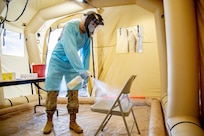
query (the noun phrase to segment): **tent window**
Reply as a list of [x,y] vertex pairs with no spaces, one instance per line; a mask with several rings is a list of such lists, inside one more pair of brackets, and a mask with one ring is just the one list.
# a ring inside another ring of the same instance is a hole
[[20,56],[24,57],[24,35],[20,33],[13,32],[5,29],[4,28],[1,34],[1,39],[2,51],[2,55]]
[[52,31],[51,31],[49,39],[48,48],[47,53],[47,57],[46,62],[48,66],[50,59],[50,58],[53,50],[57,42],[62,30],[62,28],[58,28],[60,29],[56,29]]

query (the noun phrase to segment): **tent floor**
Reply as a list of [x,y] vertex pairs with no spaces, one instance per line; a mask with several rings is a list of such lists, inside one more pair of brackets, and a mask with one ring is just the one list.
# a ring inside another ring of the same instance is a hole
[[[21,111],[14,112],[10,113],[0,116],[0,132],[1,136],[44,136],[43,131],[44,126],[46,122],[46,118],[45,107],[37,107],[37,112],[34,114],[33,109]],[[90,111],[90,104],[80,104],[79,112],[77,115],[77,121],[83,129],[84,133],[79,136],[93,136],[105,116],[106,115]],[[67,113],[66,104],[58,104],[59,117],[55,114],[53,118],[54,124],[53,131],[47,135],[52,136],[77,136],[80,134],[76,134],[71,130],[69,128],[69,116]],[[138,101],[134,101],[134,110],[139,128],[141,132],[141,136],[148,136],[149,129],[149,125],[150,111],[151,107],[144,102]],[[113,116],[105,128],[103,132],[100,132],[99,136],[126,136],[126,130],[123,121],[122,117],[118,116]],[[132,134],[135,136],[139,135],[135,127],[134,128]],[[128,120],[128,124],[131,124],[132,116],[125,118]]]

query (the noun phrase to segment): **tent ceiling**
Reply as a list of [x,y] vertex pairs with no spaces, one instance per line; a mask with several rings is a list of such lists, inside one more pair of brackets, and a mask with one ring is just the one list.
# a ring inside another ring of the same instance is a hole
[[[41,12],[39,11],[45,10],[54,9],[54,7],[60,7],[61,8],[57,10],[57,8],[56,8],[54,12],[62,12],[63,8],[64,9],[66,10],[67,8],[72,9],[74,9],[70,7],[77,7],[75,6],[82,7],[79,9],[86,9],[94,7],[104,7],[115,6],[126,5],[135,4],[136,2],[136,0],[89,0],[90,5],[78,2],[75,0],[29,0],[27,5],[26,9],[23,14],[19,19],[18,21],[8,23],[4,26],[6,26],[8,30],[9,28],[7,27],[11,26],[22,29],[24,29],[24,25],[27,25],[32,19],[37,14]],[[27,0],[22,0],[18,1],[14,0],[11,0],[9,3],[8,9],[7,20],[12,21],[19,17],[23,10]],[[1,0],[0,3],[1,7],[0,5],[1,18],[5,18],[7,7],[6,9],[6,4],[5,0]],[[70,11],[66,14],[70,14],[72,13],[77,11],[75,10],[71,11],[69,10]],[[54,11],[51,11],[47,13],[51,13]],[[64,6],[59,6],[59,5],[63,5]]]

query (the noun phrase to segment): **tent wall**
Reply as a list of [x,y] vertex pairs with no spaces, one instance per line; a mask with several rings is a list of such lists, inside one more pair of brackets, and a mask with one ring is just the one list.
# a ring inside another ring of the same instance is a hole
[[[20,74],[26,74],[30,73],[30,71],[28,61],[28,56],[26,48],[26,45],[24,45],[24,55],[22,56],[14,56],[6,55],[2,54],[2,50],[0,53],[1,65],[1,69],[0,73],[13,72],[15,72],[17,80],[18,79],[20,78]],[[27,84],[28,85],[21,85],[5,87],[1,87],[0,90],[0,96],[1,102],[0,100],[0,105],[4,105],[5,104],[4,101],[5,98],[11,98],[27,95],[31,95],[31,85]]]
[[[26,52],[24,57],[20,57],[12,56],[2,55],[2,72],[15,72],[18,80],[20,78],[20,74],[26,74],[30,73],[30,71],[28,61],[28,56]],[[25,95],[31,95],[31,85],[29,84],[24,84],[26,85],[22,85],[12,86],[4,87],[4,97],[7,98],[12,98],[21,96],[22,94]],[[16,61],[17,62],[20,64],[24,64],[25,67],[23,67],[20,65],[16,65]],[[25,63],[26,62],[28,63]]]
[[[160,77],[158,55],[157,43],[156,34],[154,14],[136,5],[131,5],[127,6],[123,6],[104,8],[103,15],[105,19],[105,26],[97,33],[96,38],[94,42],[94,51],[97,62],[97,78],[103,81],[113,87],[120,88],[124,81],[132,74],[137,74],[138,76],[135,83],[133,85],[131,95],[136,96],[156,96],[156,97],[160,96]],[[142,39],[143,49],[142,53],[116,53],[117,33],[117,29],[121,28],[131,27],[137,25],[142,26]]]

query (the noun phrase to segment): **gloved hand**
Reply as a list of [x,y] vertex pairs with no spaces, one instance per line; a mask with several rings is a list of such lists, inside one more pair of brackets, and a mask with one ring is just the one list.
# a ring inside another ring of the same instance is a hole
[[83,80],[83,84],[87,84],[88,80],[89,75],[90,77],[90,72],[88,71],[83,71],[85,72],[81,72],[80,75],[84,81]]
[[82,88],[86,88],[87,86],[87,80],[85,81],[84,79],[82,83]]

